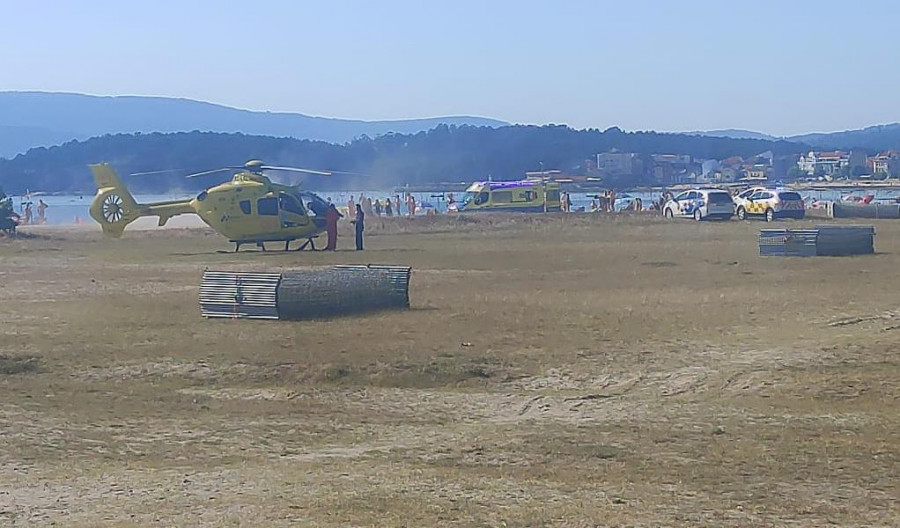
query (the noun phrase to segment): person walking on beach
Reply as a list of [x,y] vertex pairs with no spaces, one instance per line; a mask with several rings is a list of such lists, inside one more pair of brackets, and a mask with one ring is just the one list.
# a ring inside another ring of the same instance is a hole
[[363,238],[365,214],[359,204],[356,204],[356,214],[355,219],[351,222],[353,222],[355,226],[356,244],[356,251],[363,251]]
[[351,195],[347,203],[348,209],[348,215],[350,215],[354,214],[355,208],[355,204],[354,197],[355,196]]
[[33,220],[32,202],[28,202],[25,207],[24,211],[25,219],[25,224],[28,225],[32,224]]
[[325,215],[326,224],[327,242],[326,251],[336,251],[337,235],[337,225],[339,220],[342,216],[334,205],[335,204],[330,204]]
[[41,200],[43,199],[39,199],[39,203],[37,208],[38,216],[38,224],[45,224],[46,220],[45,213],[48,205]]

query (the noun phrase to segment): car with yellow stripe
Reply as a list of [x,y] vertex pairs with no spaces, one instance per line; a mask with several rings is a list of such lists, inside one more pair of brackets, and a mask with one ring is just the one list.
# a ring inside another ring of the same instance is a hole
[[781,218],[803,219],[805,215],[805,204],[799,193],[788,189],[773,187],[752,187],[734,197],[736,216],[741,220],[753,217],[763,218],[768,222]]

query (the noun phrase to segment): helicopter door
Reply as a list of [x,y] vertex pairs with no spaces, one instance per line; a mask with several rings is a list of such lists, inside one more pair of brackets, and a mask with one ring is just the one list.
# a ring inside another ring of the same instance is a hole
[[308,225],[310,220],[308,215],[301,202],[291,195],[283,192],[279,194],[279,210],[281,227],[285,229]]
[[255,231],[266,234],[266,236],[277,234],[279,230],[280,211],[277,197],[273,196],[265,196],[257,199],[257,218]]

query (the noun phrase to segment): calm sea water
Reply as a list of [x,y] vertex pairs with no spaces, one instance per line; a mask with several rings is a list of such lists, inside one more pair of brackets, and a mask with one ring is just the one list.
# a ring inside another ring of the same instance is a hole
[[[48,206],[46,214],[48,224],[57,225],[73,224],[79,222],[94,222],[89,216],[88,211],[93,195],[43,195],[30,197],[12,196],[16,212],[23,214],[25,205],[29,200],[32,204],[33,212],[36,219],[39,199],[44,201]],[[882,189],[873,190],[842,191],[801,191],[801,195],[808,201],[812,199],[823,200],[837,200],[849,194],[861,195],[874,193],[877,199],[889,199],[900,198],[900,190]],[[390,192],[376,191],[349,191],[345,192],[323,192],[317,193],[324,198],[330,198],[339,206],[346,206],[348,199],[352,196],[358,201],[360,194],[367,197],[383,199],[394,195]],[[417,203],[432,207],[442,214],[447,211],[446,193],[412,193]],[[156,194],[158,195],[135,195],[138,202],[148,202],[183,199],[185,195]],[[574,209],[582,208],[589,209],[592,194],[580,193],[570,193]],[[641,198],[646,207],[651,201],[659,199],[659,192],[631,192],[618,194]],[[458,201],[464,193],[454,193]],[[406,206],[402,203],[402,212],[406,215]],[[418,212],[424,214],[424,210],[420,208]]]

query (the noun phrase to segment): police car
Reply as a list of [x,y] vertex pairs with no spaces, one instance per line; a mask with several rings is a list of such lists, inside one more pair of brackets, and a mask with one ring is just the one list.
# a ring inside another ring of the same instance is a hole
[[803,199],[797,192],[779,188],[753,187],[735,196],[734,200],[736,213],[739,219],[743,220],[752,217],[760,217],[770,222],[778,218],[786,218],[803,219],[805,215],[805,205]]
[[667,218],[683,217],[692,218],[698,221],[708,219],[719,219],[726,220],[731,218],[734,214],[734,203],[729,193],[718,189],[693,189],[682,192],[666,202],[663,207],[663,215]]

